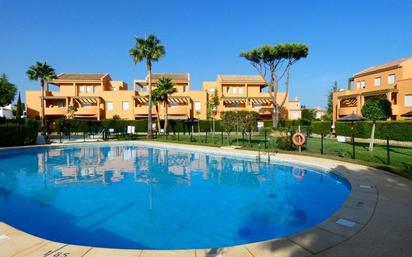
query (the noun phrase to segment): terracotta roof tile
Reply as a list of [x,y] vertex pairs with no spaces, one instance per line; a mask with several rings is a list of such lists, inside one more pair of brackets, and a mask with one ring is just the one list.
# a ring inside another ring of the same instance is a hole
[[363,74],[377,71],[382,70],[393,67],[397,67],[398,66],[403,62],[407,60],[412,58],[412,57],[406,57],[408,58],[404,58],[386,63],[380,65],[374,66],[372,66],[368,68],[354,74],[353,77],[355,77]]
[[57,79],[62,80],[101,80],[107,74],[99,73],[94,74],[78,73],[62,73],[57,76]]

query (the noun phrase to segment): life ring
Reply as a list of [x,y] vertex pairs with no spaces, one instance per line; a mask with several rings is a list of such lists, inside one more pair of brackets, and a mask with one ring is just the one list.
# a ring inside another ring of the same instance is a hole
[[305,174],[305,170],[303,169],[298,168],[294,167],[292,170],[292,175],[298,180],[302,180],[304,178]]
[[296,132],[298,133],[293,134],[292,139],[293,144],[297,146],[302,146],[304,145],[306,140],[304,134],[300,132]]

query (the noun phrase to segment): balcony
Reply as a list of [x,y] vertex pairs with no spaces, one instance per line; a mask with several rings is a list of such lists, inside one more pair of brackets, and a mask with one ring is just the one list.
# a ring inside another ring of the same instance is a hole
[[96,115],[98,111],[98,108],[96,107],[79,107],[75,113],[77,115]]
[[356,114],[357,112],[357,107],[342,107],[338,109],[338,115],[340,116],[344,116],[354,113]]
[[[135,106],[134,109],[134,113],[135,117],[147,117],[148,113],[148,107],[145,105],[141,105],[143,106]],[[152,115],[157,115],[156,109],[154,105],[152,108]]]
[[66,112],[66,107],[61,107],[56,106],[52,107],[46,107],[45,110],[45,115],[52,115],[65,116],[67,111]]
[[186,105],[182,105],[184,106],[172,106],[168,108],[168,114],[171,115],[189,115],[190,111],[190,106]]

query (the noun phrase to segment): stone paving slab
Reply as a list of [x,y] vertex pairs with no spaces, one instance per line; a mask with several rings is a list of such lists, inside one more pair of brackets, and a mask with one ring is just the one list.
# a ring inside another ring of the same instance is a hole
[[13,255],[13,257],[35,257],[52,256],[58,254],[60,249],[67,245],[63,243],[51,242],[45,242],[18,253],[17,255]]
[[[142,254],[142,250],[127,250],[117,249],[97,248],[92,248],[91,250],[84,255],[82,256],[87,257],[134,257],[138,257]],[[71,255],[67,256],[70,257],[70,256]]]
[[280,239],[278,240],[274,240],[251,244],[246,245],[246,247],[251,254],[256,257],[302,257],[311,256],[312,254],[300,246],[287,239]]
[[173,251],[161,250],[143,250],[140,256],[138,257],[196,257],[196,253],[195,250],[177,250]]
[[313,253],[317,253],[324,250],[328,249],[346,240],[346,238],[338,235],[334,233],[327,231],[317,227],[310,229],[303,232],[293,236],[290,236],[289,239],[303,248]]
[[196,252],[196,257],[255,257],[244,247],[240,246],[238,247],[228,247],[224,248],[208,249],[200,249],[202,250],[197,249]]

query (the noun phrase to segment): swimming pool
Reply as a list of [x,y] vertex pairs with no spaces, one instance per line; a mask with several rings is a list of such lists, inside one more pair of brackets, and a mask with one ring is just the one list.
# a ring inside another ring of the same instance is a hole
[[311,169],[278,164],[258,163],[253,159],[171,149],[159,149],[130,144],[68,146],[66,147],[47,147],[2,151],[0,155],[0,220],[31,234],[50,240],[73,244],[103,247],[141,249],[182,249],[222,247],[260,241],[286,236],[316,225],[332,215],[342,204],[350,192],[350,184],[343,178],[331,173],[325,173]]

